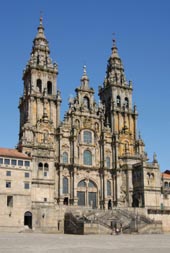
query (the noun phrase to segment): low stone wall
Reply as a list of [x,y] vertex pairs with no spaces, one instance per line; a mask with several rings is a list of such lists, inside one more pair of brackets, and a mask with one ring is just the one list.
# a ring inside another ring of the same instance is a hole
[[149,218],[154,219],[156,221],[161,221],[162,223],[162,231],[165,232],[170,232],[170,214],[166,214],[162,213],[163,214],[156,213],[158,214],[148,214]]
[[93,224],[89,223],[85,223],[84,226],[84,234],[87,234],[85,235],[90,234],[111,234],[112,232],[112,230],[103,226],[99,225],[101,224],[97,224],[91,223]]
[[142,227],[142,226],[138,228],[138,233],[143,234],[147,234],[145,233],[150,234],[158,234],[162,233],[162,223],[160,222],[158,223],[152,224],[148,224]]

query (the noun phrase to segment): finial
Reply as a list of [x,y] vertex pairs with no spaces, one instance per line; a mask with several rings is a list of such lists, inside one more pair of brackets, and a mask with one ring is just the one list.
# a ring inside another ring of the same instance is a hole
[[113,40],[113,45],[111,49],[112,49],[112,53],[111,57],[114,58],[120,58],[118,54],[118,52],[116,44],[115,33],[112,33],[113,37],[112,42]]
[[40,25],[42,25],[43,17],[43,13],[44,12],[40,11]]
[[155,152],[154,151],[153,158],[153,163],[158,163],[157,158],[157,156]]
[[115,36],[115,32],[112,33],[113,37],[113,40],[112,38],[113,43],[113,47],[116,47],[116,41]]
[[83,73],[85,76],[87,72],[86,69],[86,65],[84,65],[83,68]]

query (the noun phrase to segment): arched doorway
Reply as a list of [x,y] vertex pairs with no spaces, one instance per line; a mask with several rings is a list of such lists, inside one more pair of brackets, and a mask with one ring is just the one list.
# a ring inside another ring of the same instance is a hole
[[24,226],[28,226],[31,230],[32,228],[32,213],[28,211],[26,213],[25,211],[24,218]]
[[89,206],[93,208],[97,208],[97,187],[95,183],[91,180],[83,180],[79,182],[78,185],[77,191],[78,203],[79,206]]

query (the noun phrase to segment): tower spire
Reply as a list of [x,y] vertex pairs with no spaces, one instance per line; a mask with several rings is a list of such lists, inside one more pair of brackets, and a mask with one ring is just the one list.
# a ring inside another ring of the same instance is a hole
[[115,38],[113,40],[113,44],[111,50],[112,50],[111,55],[109,58],[107,68],[105,81],[106,85],[111,84],[115,84],[123,86],[126,85],[126,79],[124,71],[124,68],[120,57],[119,56]]
[[115,38],[111,41],[113,41],[112,51],[111,58],[120,58],[118,54],[118,50],[116,44],[116,39]]
[[44,29],[43,24],[43,19],[42,15],[40,15],[40,19],[38,29],[37,27],[38,32],[36,36],[36,38],[44,38],[45,39]]

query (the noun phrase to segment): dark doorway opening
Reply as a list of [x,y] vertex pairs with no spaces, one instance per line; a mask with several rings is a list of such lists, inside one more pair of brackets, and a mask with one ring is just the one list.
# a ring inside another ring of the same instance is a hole
[[108,210],[112,209],[112,203],[110,199],[108,202]]
[[68,205],[69,201],[68,197],[67,197],[65,198],[64,199],[63,204],[66,205]]
[[133,195],[133,200],[132,207],[139,207],[139,200],[137,195]]
[[28,228],[32,229],[32,213],[28,211],[26,213],[25,211],[24,218],[24,225],[30,227]]

